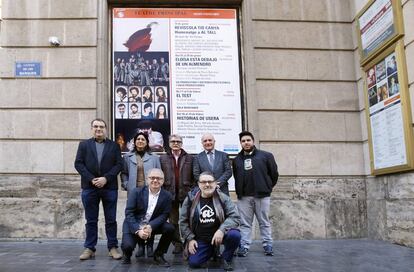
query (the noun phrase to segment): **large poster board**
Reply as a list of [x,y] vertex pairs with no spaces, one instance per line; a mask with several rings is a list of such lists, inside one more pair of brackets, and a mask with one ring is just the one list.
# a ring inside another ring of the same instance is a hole
[[413,140],[411,111],[407,80],[403,42],[399,41],[364,67],[365,75],[365,91],[370,149],[371,165],[371,170],[372,174],[376,175],[409,170],[413,168]]
[[396,40],[403,35],[402,10],[400,0],[370,0],[357,16],[357,27],[361,65],[365,65],[369,61],[383,49],[391,44]]
[[114,135],[126,153],[132,146],[132,139],[137,131],[147,131],[150,135],[150,148],[155,151],[165,151],[168,145],[168,135],[175,133],[180,134],[184,139],[184,147],[188,153],[199,153],[202,149],[200,138],[204,133],[209,132],[215,135],[217,148],[231,154],[238,153],[238,135],[242,127],[241,91],[240,76],[237,9],[196,9],[154,8],[113,8],[113,101]]

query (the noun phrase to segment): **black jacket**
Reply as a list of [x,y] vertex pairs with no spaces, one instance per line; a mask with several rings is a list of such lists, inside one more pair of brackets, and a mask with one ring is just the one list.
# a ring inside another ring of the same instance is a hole
[[[148,208],[149,187],[146,186],[133,189],[128,197],[125,212],[125,219],[123,225],[123,233],[134,233],[139,230],[140,225],[144,219]],[[167,220],[171,210],[172,199],[171,195],[167,190],[161,189],[159,197],[156,205],[152,215],[149,222],[146,222],[151,226],[153,230],[159,229]]]
[[105,140],[105,146],[102,155],[101,164],[98,166],[98,161],[96,147],[94,137],[89,139],[81,142],[80,141],[74,164],[75,168],[81,176],[81,189],[97,188],[90,182],[97,177],[104,177],[108,180],[103,188],[108,189],[118,189],[117,175],[121,171],[122,165],[122,159],[119,146],[114,142],[108,139]]
[[[254,178],[254,190],[255,188],[254,196],[260,198],[266,197],[270,196],[273,188],[276,184],[279,176],[278,172],[278,168],[275,160],[273,154],[265,151],[260,150],[255,147],[251,155],[245,155],[243,150],[236,156],[233,162],[233,171],[235,182],[236,194],[239,199],[246,195],[243,194],[243,189],[246,182],[248,182],[246,173],[249,171],[253,171],[249,176]],[[244,164],[246,159],[251,159],[252,167],[250,170],[244,170]]]
[[[176,189],[175,171],[174,164],[175,159],[170,150],[167,154],[161,155],[160,158],[161,168],[164,174],[164,181],[163,188],[170,192],[174,200],[181,202],[185,199],[187,193],[192,189],[195,184],[192,171],[193,167],[193,156],[187,153],[182,148],[179,160],[179,179],[178,184],[180,188]],[[178,192],[178,195],[175,193]]]

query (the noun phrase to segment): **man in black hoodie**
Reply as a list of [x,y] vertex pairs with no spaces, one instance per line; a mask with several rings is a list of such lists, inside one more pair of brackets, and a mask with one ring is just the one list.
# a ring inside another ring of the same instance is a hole
[[242,149],[233,162],[233,170],[235,181],[236,192],[238,199],[237,205],[239,213],[241,217],[241,241],[239,249],[237,253],[238,257],[246,257],[251,243],[251,231],[253,219],[255,215],[259,223],[261,237],[265,255],[269,256],[273,256],[271,225],[269,218],[270,202],[270,196],[273,188],[276,184],[278,179],[278,169],[274,157],[271,153],[257,149],[254,144],[254,137],[252,133],[248,131],[244,131],[239,134],[240,142]]

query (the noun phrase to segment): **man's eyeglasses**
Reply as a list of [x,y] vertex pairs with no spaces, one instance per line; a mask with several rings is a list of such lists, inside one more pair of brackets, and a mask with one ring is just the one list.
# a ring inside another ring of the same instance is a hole
[[180,144],[183,142],[179,140],[171,140],[170,143],[175,144]]
[[93,125],[92,127],[96,129],[98,128],[103,129],[106,127],[102,125]]
[[162,177],[152,176],[147,177],[152,181],[157,180],[163,180],[163,178]]
[[212,184],[216,182],[215,180],[202,180],[204,181],[199,181],[200,184],[204,185],[208,184]]

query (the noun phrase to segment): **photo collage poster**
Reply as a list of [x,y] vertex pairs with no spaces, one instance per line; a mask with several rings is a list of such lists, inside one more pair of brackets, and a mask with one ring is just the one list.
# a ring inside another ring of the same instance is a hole
[[405,142],[403,118],[398,72],[396,54],[393,52],[375,64],[366,71],[366,78],[369,113],[374,162],[374,169],[380,169],[407,164],[407,158]]

